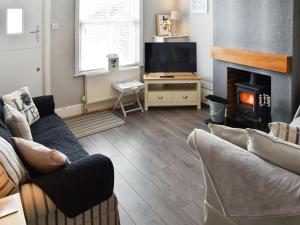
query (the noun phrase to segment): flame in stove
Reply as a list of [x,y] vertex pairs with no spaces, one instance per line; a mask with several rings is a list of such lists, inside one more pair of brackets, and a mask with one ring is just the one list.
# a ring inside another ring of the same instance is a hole
[[253,93],[245,92],[241,92],[240,95],[240,101],[243,103],[253,106],[255,103],[255,97]]

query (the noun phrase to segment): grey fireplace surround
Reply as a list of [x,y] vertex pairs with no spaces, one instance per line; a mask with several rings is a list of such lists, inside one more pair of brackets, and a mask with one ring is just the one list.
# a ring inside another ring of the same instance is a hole
[[227,99],[227,68],[229,67],[248,71],[265,75],[271,77],[272,113],[272,117],[273,121],[283,121],[290,122],[299,104],[300,94],[300,0],[214,0],[213,8],[214,30],[214,45],[235,49],[239,49],[292,56],[293,63],[292,72],[289,74],[285,74],[238,65],[218,60],[214,60],[214,94]]

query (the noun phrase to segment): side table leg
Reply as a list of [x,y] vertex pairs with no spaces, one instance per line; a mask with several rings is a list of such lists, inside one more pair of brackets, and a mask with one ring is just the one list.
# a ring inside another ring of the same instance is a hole
[[144,112],[143,108],[140,102],[138,93],[135,91],[134,91],[137,101],[138,104],[141,111]]
[[119,95],[115,104],[113,110],[115,110],[120,102],[123,96],[123,93],[119,93]]
[[120,101],[120,106],[122,110],[124,117],[127,118],[126,112],[124,108],[123,103],[124,102]]

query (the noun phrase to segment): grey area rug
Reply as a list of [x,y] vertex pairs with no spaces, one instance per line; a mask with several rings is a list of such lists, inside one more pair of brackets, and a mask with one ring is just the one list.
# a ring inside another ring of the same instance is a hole
[[80,138],[84,137],[110,129],[120,126],[125,124],[125,121],[116,115],[111,112],[107,111],[103,111],[105,112],[99,112],[89,113],[74,117],[65,119],[65,121],[76,138]]

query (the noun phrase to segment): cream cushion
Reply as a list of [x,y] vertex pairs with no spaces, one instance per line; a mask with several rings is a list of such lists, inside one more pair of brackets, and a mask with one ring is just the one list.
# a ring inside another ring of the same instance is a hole
[[300,130],[298,127],[294,127],[286,123],[280,122],[269,123],[270,133],[270,135],[280,138],[282,140],[290,142],[296,144],[300,145]]
[[16,145],[17,149],[24,159],[32,168],[41,173],[49,173],[62,167],[69,163],[69,161],[67,157],[62,153],[54,149],[50,149],[38,143],[20,138],[19,138],[14,137],[13,140]]
[[28,87],[24,87],[20,89],[9,94],[2,96],[3,101],[9,105],[13,107],[22,113],[25,117],[29,124],[30,126],[40,118],[38,110],[35,105],[32,98],[31,97]]
[[16,109],[9,105],[5,103],[4,106],[4,121],[11,131],[14,136],[23,138],[28,140],[32,140],[32,136],[31,132],[30,127],[24,115],[22,114]]
[[244,149],[247,149],[247,145],[248,137],[247,132],[245,129],[233,128],[225,126],[213,124],[209,124],[208,126],[212,134],[221,138],[227,141]]
[[253,153],[266,160],[280,167],[300,175],[300,146],[295,144],[284,141],[276,137],[270,135],[261,131],[251,129],[247,129],[249,139],[248,142],[248,150]]

